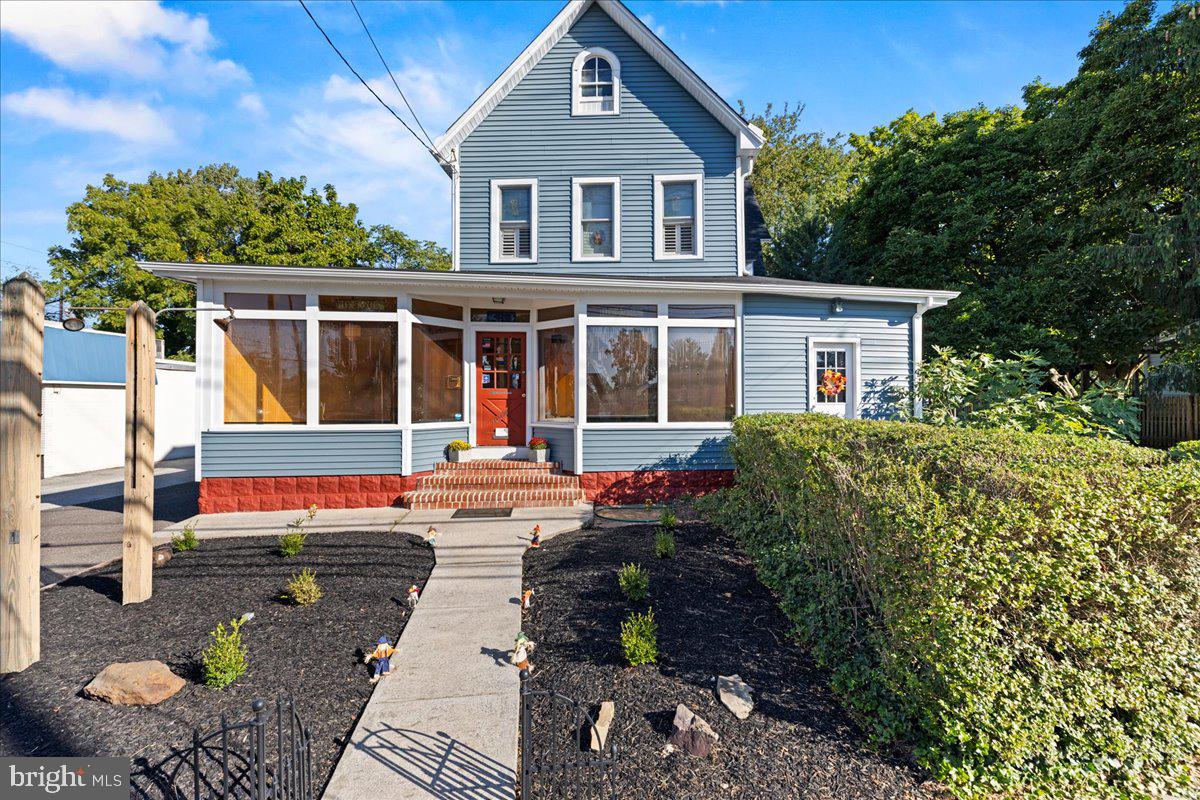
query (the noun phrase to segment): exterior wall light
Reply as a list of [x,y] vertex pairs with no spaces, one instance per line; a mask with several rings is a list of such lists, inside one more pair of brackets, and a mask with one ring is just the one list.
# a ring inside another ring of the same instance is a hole
[[492,300],[494,304],[501,305],[505,303],[506,298],[502,297],[493,297]]
[[843,304],[841,298],[836,298],[832,301],[831,308],[831,314],[838,314],[842,313],[843,309]]

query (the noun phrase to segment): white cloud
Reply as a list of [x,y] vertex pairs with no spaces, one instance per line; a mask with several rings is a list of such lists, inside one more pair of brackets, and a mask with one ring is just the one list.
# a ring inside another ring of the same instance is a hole
[[243,111],[252,116],[259,117],[266,116],[266,110],[262,100],[261,96],[256,93],[244,93],[238,99],[236,106],[239,110]]
[[94,98],[78,94],[68,89],[34,87],[21,92],[8,94],[2,99],[5,109],[20,115],[50,122],[62,128],[92,133],[106,133],[127,141],[145,144],[162,144],[174,141],[175,133],[171,125],[163,115],[143,102],[115,97]]
[[161,7],[158,2],[93,2],[89,0],[63,0],[59,2],[10,2],[3,3],[0,29],[59,66],[73,70],[124,74],[144,79],[171,75],[191,88],[204,88],[214,84],[248,79],[245,69],[231,60],[214,58],[209,52],[218,44],[210,32],[207,17]]
[[665,37],[666,29],[664,25],[658,23],[654,16],[650,12],[639,16],[642,22],[657,36],[661,39]]

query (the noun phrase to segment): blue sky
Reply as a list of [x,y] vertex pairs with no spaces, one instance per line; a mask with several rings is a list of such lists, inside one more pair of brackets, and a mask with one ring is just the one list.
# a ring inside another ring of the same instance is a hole
[[[295,2],[70,4],[7,1],[0,10],[0,263],[5,278],[26,267],[44,276],[46,246],[68,242],[63,209],[108,172],[129,180],[143,180],[148,172],[229,161],[249,174],[306,175],[311,185],[334,184],[343,200],[356,202],[366,224],[388,222],[417,237],[449,242],[449,181],[413,139],[355,82]],[[831,133],[867,130],[908,110],[943,113],[983,103],[990,106],[1019,103],[1022,86],[1036,77],[1058,84],[1074,75],[1079,51],[1102,12],[1119,10],[1121,2],[657,2],[630,0],[629,6],[723,96],[757,111],[768,103],[804,103],[806,127]],[[560,2],[362,2],[358,6],[431,136],[439,135],[561,8]],[[401,106],[347,1],[309,4],[330,35],[386,100]]]

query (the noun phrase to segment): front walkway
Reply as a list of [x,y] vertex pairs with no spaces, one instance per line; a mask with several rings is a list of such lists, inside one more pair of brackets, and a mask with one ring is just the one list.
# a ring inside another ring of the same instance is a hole
[[512,800],[515,794],[519,717],[519,679],[517,670],[505,660],[521,624],[522,558],[532,526],[540,523],[544,537],[579,527],[590,515],[590,508],[517,509],[509,519],[451,520],[448,511],[415,511],[405,518],[395,529],[423,535],[431,523],[438,529],[435,566],[418,606],[407,623],[392,662],[393,674],[378,684],[355,729],[323,795],[323,800],[357,800],[364,797],[407,798],[453,798],[457,800]]

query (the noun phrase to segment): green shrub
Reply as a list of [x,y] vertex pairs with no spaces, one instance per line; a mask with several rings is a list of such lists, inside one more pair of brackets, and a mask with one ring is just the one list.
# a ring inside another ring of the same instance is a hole
[[302,550],[304,546],[307,534],[298,530],[293,530],[286,534],[279,536],[278,543],[278,549],[281,556],[288,557],[292,557],[299,554]]
[[211,640],[201,656],[204,683],[211,688],[222,689],[236,681],[247,669],[248,649],[242,639],[241,627],[253,618],[253,614],[247,614],[230,622],[228,630],[224,624],[219,624],[210,634]]
[[675,513],[670,509],[664,509],[660,515],[659,524],[662,528],[668,531],[673,530],[678,524],[678,519]]
[[648,572],[639,564],[624,564],[618,571],[618,582],[621,590],[628,600],[638,602],[645,600],[648,595],[649,581]]
[[658,653],[657,642],[657,626],[653,614],[653,609],[649,609],[646,613],[631,613],[621,625],[620,633],[623,655],[629,666],[634,667],[644,664],[656,662]]
[[323,593],[316,580],[314,572],[308,568],[303,568],[299,574],[293,574],[283,593],[283,599],[297,605],[306,605],[314,603],[322,597]]
[[194,525],[186,525],[180,534],[172,537],[171,542],[172,551],[178,553],[198,549],[200,543],[196,534]]
[[675,555],[676,545],[674,535],[668,530],[660,530],[656,532],[655,541],[655,552],[658,558],[673,558]]
[[1194,440],[1181,442],[1172,447],[1167,451],[1168,455],[1172,460],[1181,461],[1200,461],[1200,440]]
[[736,535],[823,668],[831,670],[833,687],[876,743],[909,747],[924,766],[963,797],[1008,790],[1023,796],[1094,797],[1168,796],[1182,785],[1186,764],[1200,748],[1200,465],[1109,440],[903,423],[846,421],[822,415],[771,415],[736,419],[731,447],[738,484],[701,502],[705,512]]

